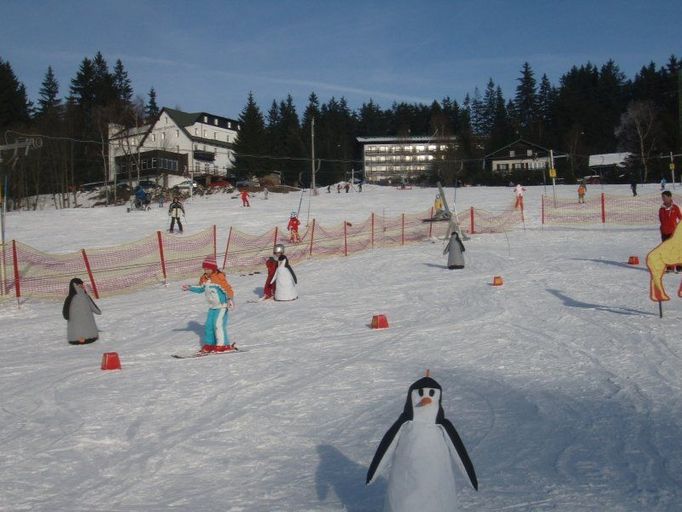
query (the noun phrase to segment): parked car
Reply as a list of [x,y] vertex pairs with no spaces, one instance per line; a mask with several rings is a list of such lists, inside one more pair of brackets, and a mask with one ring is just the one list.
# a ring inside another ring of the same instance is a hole
[[198,185],[195,181],[187,179],[174,185],[173,188],[177,188],[181,190],[189,190],[190,188],[195,189],[199,186]]

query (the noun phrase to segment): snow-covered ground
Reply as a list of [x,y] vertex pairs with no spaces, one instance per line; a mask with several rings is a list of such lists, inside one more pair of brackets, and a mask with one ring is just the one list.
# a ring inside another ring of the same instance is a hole
[[[101,301],[100,341],[80,348],[67,345],[60,303],[28,300],[19,309],[13,299],[0,302],[0,447],[0,511],[381,511],[387,481],[364,486],[366,471],[381,438],[402,410],[408,387],[429,369],[442,386],[444,412],[461,434],[479,476],[479,493],[459,480],[462,511],[681,511],[682,504],[682,300],[675,295],[681,275],[667,274],[663,280],[673,300],[663,305],[663,319],[648,297],[648,273],[644,267],[626,265],[629,255],[643,256],[660,242],[657,227],[541,228],[539,221],[541,187],[530,187],[526,199],[526,227],[502,234],[475,235],[466,244],[466,269],[449,272],[440,240],[297,264],[300,300],[289,303],[249,303],[263,287],[264,275],[229,275],[238,303],[230,318],[230,335],[247,353],[175,361],[170,354],[198,349],[206,308],[202,296],[181,292],[179,282]],[[131,241],[168,226],[165,209],[130,213],[120,207],[8,213],[6,235],[48,252],[65,252]],[[292,193],[254,199],[249,209],[227,194],[195,199],[187,205],[188,233],[217,223],[220,247],[230,226],[254,234],[285,224],[302,194]],[[437,190],[366,187],[362,193],[321,194],[310,201],[310,216],[323,224],[366,219],[371,211],[388,215],[427,210]],[[511,188],[459,188],[456,205],[502,211],[514,200]],[[114,351],[121,355],[122,371],[100,371],[101,354]],[[368,327],[373,314],[386,314],[391,327],[378,331]],[[576,187],[565,186],[556,193],[573,197]],[[612,186],[606,192],[628,194],[627,186]],[[504,277],[503,287],[490,286],[494,274]],[[304,223],[308,215],[307,195],[301,208]],[[653,184],[640,192],[656,194]]]

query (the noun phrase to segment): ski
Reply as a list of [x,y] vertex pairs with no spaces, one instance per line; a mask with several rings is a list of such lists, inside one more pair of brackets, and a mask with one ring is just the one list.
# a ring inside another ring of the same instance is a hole
[[177,359],[184,359],[199,358],[204,357],[238,353],[242,352],[246,352],[248,350],[236,348],[232,350],[221,352],[200,352],[202,351],[186,354],[172,354],[171,357]]

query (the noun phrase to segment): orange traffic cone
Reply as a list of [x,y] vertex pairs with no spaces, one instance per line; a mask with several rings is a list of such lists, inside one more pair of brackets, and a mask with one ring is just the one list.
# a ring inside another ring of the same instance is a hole
[[114,352],[103,353],[101,368],[103,370],[121,370],[121,365],[118,353]]
[[628,260],[628,264],[633,265],[639,265],[640,262],[638,256],[630,256]]
[[388,328],[388,323],[387,319],[385,315],[381,314],[382,315],[375,315],[372,317],[371,328],[374,329],[384,329]]
[[493,279],[492,285],[495,286],[502,286],[503,284],[503,280],[501,276],[494,276]]

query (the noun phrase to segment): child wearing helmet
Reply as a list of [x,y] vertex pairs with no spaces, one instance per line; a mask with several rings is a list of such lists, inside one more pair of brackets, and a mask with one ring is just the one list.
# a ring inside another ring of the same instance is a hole
[[275,277],[275,273],[277,269],[279,256],[284,255],[284,246],[281,244],[276,244],[273,249],[273,255],[266,260],[267,275],[264,287],[264,293],[261,300],[266,300],[270,299],[274,296],[276,288]]
[[290,232],[290,243],[299,243],[300,239],[298,231],[298,228],[301,222],[298,220],[296,212],[292,211],[291,213],[289,222],[286,229]]

